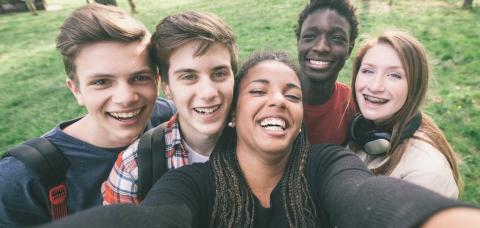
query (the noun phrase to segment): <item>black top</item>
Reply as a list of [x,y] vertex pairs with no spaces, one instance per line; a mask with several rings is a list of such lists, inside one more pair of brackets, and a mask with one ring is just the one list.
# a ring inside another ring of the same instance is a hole
[[[306,169],[307,180],[317,209],[318,219],[321,227],[410,227],[419,225],[433,213],[444,208],[464,205],[460,202],[449,200],[428,190],[424,189],[412,184],[388,177],[375,177],[356,156],[342,147],[333,145],[315,145],[310,147],[310,154]],[[209,227],[215,192],[213,172],[210,163],[189,165],[167,173],[155,184],[141,205],[146,206],[173,205],[186,205],[191,211],[192,227]],[[256,199],[256,209],[255,221],[256,227],[287,227],[286,215],[281,202],[281,194],[277,185],[271,195],[271,208],[263,208]],[[186,219],[185,215],[179,214],[178,219]]]

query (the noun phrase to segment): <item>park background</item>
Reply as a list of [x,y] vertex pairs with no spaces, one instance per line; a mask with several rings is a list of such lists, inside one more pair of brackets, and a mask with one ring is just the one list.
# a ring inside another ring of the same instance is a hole
[[[471,9],[462,9],[463,0],[351,0],[357,9],[360,23],[360,35],[356,43],[357,48],[364,39],[377,34],[387,27],[397,27],[409,32],[418,38],[425,46],[429,53],[432,74],[427,98],[422,109],[433,118],[445,133],[447,138],[462,159],[461,170],[465,188],[461,199],[480,205],[480,195],[480,108],[480,12],[477,0]],[[84,0],[48,0],[49,11],[38,11],[38,17],[27,13],[0,14],[0,154],[16,144],[44,133],[62,121],[81,116],[85,111],[79,107],[65,85],[65,74],[61,58],[55,49],[55,38],[64,19],[76,8],[86,4]],[[240,62],[255,50],[284,50],[297,59],[295,35],[293,31],[299,13],[309,0],[177,0],[173,1],[159,0],[136,0],[138,12],[135,16],[147,25],[150,31],[154,31],[156,25],[164,16],[187,10],[198,10],[217,14],[228,23],[237,34]],[[351,58],[340,73],[339,80],[349,84],[351,76]],[[128,0],[117,0],[119,7],[129,11]]]

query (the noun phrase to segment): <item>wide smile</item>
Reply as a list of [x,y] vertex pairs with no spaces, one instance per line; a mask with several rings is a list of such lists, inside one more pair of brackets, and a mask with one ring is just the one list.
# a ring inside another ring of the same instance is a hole
[[221,105],[213,105],[215,106],[203,107],[197,107],[193,108],[194,111],[199,114],[204,115],[210,115],[216,112],[220,109]]
[[307,65],[311,68],[315,70],[326,70],[330,68],[333,64],[334,61],[330,60],[325,60],[317,59],[307,58]]
[[368,103],[369,103],[377,105],[382,105],[387,103],[391,100],[383,98],[381,98],[377,97],[364,94],[363,96],[367,104]]
[[264,129],[275,132],[284,132],[288,127],[288,120],[287,122],[284,118],[278,117],[269,117],[262,119],[259,121],[259,125]]
[[116,119],[117,120],[122,121],[126,121],[131,120],[137,118],[140,114],[142,112],[143,108],[140,108],[135,110],[126,112],[107,112],[107,115]]

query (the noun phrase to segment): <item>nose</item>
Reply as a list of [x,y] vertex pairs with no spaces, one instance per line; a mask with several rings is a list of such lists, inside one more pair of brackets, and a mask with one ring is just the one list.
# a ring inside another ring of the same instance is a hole
[[196,91],[200,91],[199,94],[200,99],[204,100],[205,101],[210,101],[214,99],[218,96],[218,89],[216,83],[209,78],[211,77],[200,77],[204,79],[202,79],[199,84],[200,88]]
[[380,92],[384,91],[384,79],[381,74],[376,74],[368,83],[368,89],[372,92]]
[[283,109],[286,107],[285,102],[285,97],[280,91],[278,92],[274,92],[271,96],[269,100],[269,107],[275,107]]
[[314,45],[313,49],[318,52],[330,52],[331,48],[327,38],[326,39],[325,35],[321,35]]
[[114,93],[112,97],[113,102],[120,105],[124,107],[127,107],[138,101],[139,97],[138,93],[134,87],[127,82],[122,82],[124,83],[119,83],[115,86],[117,87],[114,91]]

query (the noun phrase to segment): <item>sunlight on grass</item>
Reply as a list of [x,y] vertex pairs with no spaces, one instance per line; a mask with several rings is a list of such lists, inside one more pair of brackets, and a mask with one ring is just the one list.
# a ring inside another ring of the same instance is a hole
[[[398,27],[411,33],[421,41],[429,52],[432,76],[429,93],[423,108],[445,132],[448,139],[462,158],[461,170],[465,184],[464,200],[480,204],[480,122],[480,66],[480,40],[478,36],[480,32],[480,13],[477,5],[473,10],[462,10],[460,0],[410,0],[396,1],[376,0],[365,1],[354,0],[360,20],[360,36],[357,41],[356,48],[368,34],[373,35],[388,27]],[[53,127],[61,121],[81,116],[84,110],[76,104],[72,96],[65,86],[65,75],[60,55],[55,51],[55,39],[62,23],[72,10],[85,4],[85,0],[48,0],[49,5],[61,7],[53,11],[40,11],[38,17],[33,17],[28,13],[18,13],[0,16],[0,113],[0,154],[8,148],[29,138],[40,135]],[[297,22],[298,13],[309,0],[181,0],[169,1],[143,0],[137,1],[139,13],[135,16],[145,23],[148,28],[153,31],[156,25],[164,16],[186,10],[197,10],[215,13],[225,20],[236,33],[239,46],[239,59],[242,60],[255,50],[270,49],[286,51],[296,58],[296,41],[293,29]],[[351,60],[348,60],[339,77],[340,81],[350,83]],[[128,11],[129,7],[126,0],[118,0],[118,5]]]

